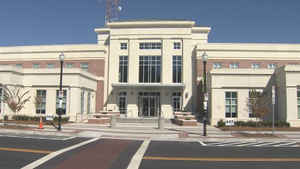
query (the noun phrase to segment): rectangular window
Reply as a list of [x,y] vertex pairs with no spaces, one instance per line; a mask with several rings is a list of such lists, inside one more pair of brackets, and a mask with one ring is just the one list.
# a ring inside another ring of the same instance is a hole
[[83,89],[81,92],[81,95],[80,100],[81,100],[80,104],[81,110],[81,114],[85,113],[84,112],[84,103],[85,105],[84,101],[84,97],[85,93]]
[[260,68],[260,64],[256,63],[252,63],[251,66],[252,69],[259,69]]
[[161,56],[139,56],[139,82],[142,83],[159,83],[161,80]]
[[120,46],[121,51],[122,50],[126,50],[127,48],[127,43],[121,43]]
[[126,114],[127,110],[127,93],[125,92],[120,92],[118,98],[118,102],[119,110],[121,114]]
[[37,97],[36,103],[39,103],[36,108],[36,114],[45,114],[46,112],[46,90],[37,90],[36,98]]
[[128,81],[128,56],[120,56],[119,59],[119,82],[127,83]]
[[159,43],[139,43],[139,48],[142,49],[161,49],[162,44],[158,42]]
[[173,83],[181,83],[182,81],[182,56],[173,56]]
[[225,117],[228,118],[236,118],[237,116],[237,92],[225,92]]
[[267,67],[269,69],[274,69],[278,66],[276,64],[272,63],[273,64],[268,64]]
[[16,64],[16,67],[19,68],[23,68],[23,65],[21,64]]
[[33,64],[33,68],[40,68],[40,64]]
[[85,71],[88,71],[88,63],[80,63],[80,68]]
[[182,110],[182,99],[181,92],[174,92],[172,95],[172,105],[174,113],[175,111],[179,111]]
[[54,64],[50,63],[48,65],[47,63],[47,68],[54,68]]
[[298,119],[300,119],[300,88],[297,88],[297,109],[298,115]]
[[235,69],[239,68],[239,64],[237,63],[230,63],[229,68],[231,69]]
[[90,112],[90,104],[91,96],[91,92],[88,92],[87,101],[87,114],[91,113]]
[[222,68],[222,64],[220,63],[213,63],[213,69],[218,69]]
[[[65,90],[63,90],[62,106],[62,112],[61,110],[62,114],[66,114],[66,110],[67,96],[67,91]],[[56,90],[56,112],[58,115],[60,110],[59,109],[59,90]]]
[[73,63],[66,63],[66,68],[73,68]]
[[3,92],[1,87],[0,89],[0,113],[2,113],[2,98],[3,98],[2,94]]
[[174,44],[173,48],[176,49],[181,49],[181,43],[179,42],[174,42]]

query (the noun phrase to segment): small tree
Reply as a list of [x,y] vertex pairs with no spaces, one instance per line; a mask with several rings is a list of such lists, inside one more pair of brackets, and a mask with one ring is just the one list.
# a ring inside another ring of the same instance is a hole
[[29,101],[30,101],[30,96],[27,96],[29,92],[29,90],[25,91],[26,92],[21,92],[22,87],[16,87],[8,88],[7,86],[3,86],[3,102],[7,104],[10,109],[16,114],[21,110],[23,109],[25,104]]
[[[41,96],[37,95],[35,97],[35,102],[34,102],[36,110],[38,110],[42,104],[42,100]],[[39,114],[42,112],[38,112]]]
[[270,112],[270,109],[268,105],[268,100],[266,94],[255,90],[256,89],[252,89],[249,93],[248,104],[249,111],[252,112],[252,113],[256,119],[256,125],[257,127],[257,123],[258,119],[262,120],[265,115]]

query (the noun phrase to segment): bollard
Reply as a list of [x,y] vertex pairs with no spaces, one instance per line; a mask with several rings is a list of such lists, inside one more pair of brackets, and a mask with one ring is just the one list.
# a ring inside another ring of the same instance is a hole
[[165,121],[163,117],[160,117],[158,120],[158,129],[164,130],[162,129],[164,129],[164,125]]
[[116,126],[116,116],[114,115],[111,116],[110,126],[111,128],[115,128]]

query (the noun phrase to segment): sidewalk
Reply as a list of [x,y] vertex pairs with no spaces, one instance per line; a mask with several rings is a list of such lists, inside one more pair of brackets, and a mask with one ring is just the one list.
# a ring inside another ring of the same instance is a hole
[[[219,129],[212,126],[207,126],[207,137],[203,136],[203,126],[200,122],[197,126],[178,126],[171,123],[167,123],[164,125],[164,129],[158,129],[157,124],[155,123],[117,123],[116,127],[112,128],[107,125],[101,125],[81,123],[70,123],[62,126],[62,131],[58,131],[52,126],[44,126],[44,129],[36,129],[39,127],[35,125],[21,125],[30,128],[28,129],[9,129],[1,128],[0,133],[27,134],[47,135],[56,136],[98,137],[107,137],[126,138],[130,138],[141,139],[150,138],[153,140],[175,140],[190,141],[201,140],[208,141],[241,140],[249,140],[253,141],[258,140],[279,140],[300,141],[300,132],[275,131],[275,134],[279,136],[278,138],[243,138],[235,136],[240,132],[234,131],[222,131]],[[248,133],[257,133],[254,131],[242,131]],[[271,131],[263,131],[263,133],[271,134]]]

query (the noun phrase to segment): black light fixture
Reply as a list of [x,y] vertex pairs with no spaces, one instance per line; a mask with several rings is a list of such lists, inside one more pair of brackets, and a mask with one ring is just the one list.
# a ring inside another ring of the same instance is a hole
[[65,57],[63,53],[62,52],[59,56],[60,64],[60,77],[59,92],[59,103],[58,118],[58,131],[61,131],[61,117],[62,113],[63,97],[62,84],[63,68],[64,57]]
[[[206,98],[207,94],[205,93],[207,93],[206,78],[206,67],[208,56],[204,50],[203,56],[202,54],[203,68],[203,87],[204,101],[203,103],[205,104],[203,105],[207,105],[207,103],[204,103],[205,102],[207,101]],[[203,123],[203,136],[207,136],[207,131],[206,127],[207,119],[207,106],[206,106],[202,109],[204,110]]]

